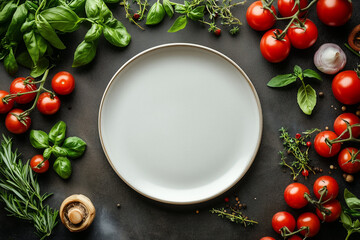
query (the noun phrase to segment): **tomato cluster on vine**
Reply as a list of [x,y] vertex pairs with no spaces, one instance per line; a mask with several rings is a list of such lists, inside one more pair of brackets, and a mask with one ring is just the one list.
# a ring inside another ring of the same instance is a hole
[[[306,17],[308,10],[316,3],[317,14],[320,21],[329,26],[340,26],[344,24],[351,18],[352,12],[352,5],[350,1],[346,0],[311,0],[281,0],[277,0],[277,7],[281,17],[277,16],[276,8],[273,5],[274,0],[263,0],[253,2],[248,8],[246,14],[246,18],[249,26],[257,31],[267,31],[262,37],[260,43],[260,50],[264,58],[270,62],[277,63],[286,59],[290,52],[291,46],[298,49],[307,49],[314,45],[318,37],[318,30],[314,22]],[[271,29],[278,20],[289,20],[288,24],[284,30],[278,29]]]
[[[307,211],[300,214],[297,219],[290,213],[286,211],[281,211],[274,214],[272,218],[272,226],[275,232],[279,234],[285,239],[294,240],[305,239],[316,236],[320,230],[321,222],[331,222],[335,221],[340,217],[341,211],[341,205],[337,198],[339,191],[339,187],[337,181],[330,176],[321,176],[313,183],[313,191],[315,198],[311,197],[309,189],[303,183],[294,183],[290,184],[285,188],[284,195],[284,199],[288,206],[294,209],[302,209],[310,203],[316,208],[315,213]],[[260,240],[276,240],[271,237],[265,237]]]
[[[30,113],[36,106],[40,113],[46,115],[51,115],[56,113],[60,109],[61,101],[55,94],[62,95],[70,94],[74,90],[75,84],[74,78],[70,73],[62,71],[56,74],[52,79],[51,85],[54,92],[47,89],[44,86],[47,76],[49,70],[47,70],[41,80],[37,81],[31,77],[23,78],[25,77],[19,77],[13,80],[10,85],[9,92],[0,89],[0,114],[7,114],[5,120],[5,125],[8,131],[15,134],[21,134],[27,131],[31,124]],[[32,107],[26,110],[23,110],[19,108],[14,108],[15,103],[18,105],[22,105],[30,103],[30,102],[34,101]]]

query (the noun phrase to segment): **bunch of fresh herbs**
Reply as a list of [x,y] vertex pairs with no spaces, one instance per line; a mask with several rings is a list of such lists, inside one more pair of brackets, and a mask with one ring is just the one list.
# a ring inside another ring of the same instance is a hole
[[[346,240],[354,233],[360,233],[360,219],[359,221],[360,213],[360,199],[357,197],[347,189],[345,189],[344,192],[344,199],[348,208],[343,210],[340,217],[342,223],[344,227],[347,231],[347,235],[345,239]],[[356,218],[356,220],[352,221],[354,220],[351,218]]]

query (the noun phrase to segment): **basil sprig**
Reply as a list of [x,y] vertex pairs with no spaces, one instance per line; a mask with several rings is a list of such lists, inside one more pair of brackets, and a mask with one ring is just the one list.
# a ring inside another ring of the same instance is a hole
[[314,78],[321,81],[321,76],[316,72],[310,69],[303,70],[297,65],[295,65],[293,73],[287,74],[279,75],[273,78],[268,82],[267,86],[275,88],[284,87],[289,85],[293,83],[298,79],[300,80],[302,84],[298,90],[297,95],[297,102],[301,110],[307,115],[311,115],[313,110],[316,105],[317,99],[316,92],[309,84],[305,84],[304,78]]
[[[67,159],[69,158],[73,159],[81,157],[85,151],[86,147],[86,143],[81,138],[77,137],[65,137],[66,133],[66,125],[64,121],[60,121],[53,126],[48,134],[41,130],[31,130],[30,135],[30,142],[34,148],[39,149],[44,149],[43,154],[44,159],[50,159],[51,155],[57,157],[53,167],[60,177],[65,179],[69,177],[71,173],[71,162]],[[63,169],[67,169],[66,171]]]
[[[360,233],[360,223],[359,219],[360,215],[360,199],[358,198],[352,193],[347,189],[345,189],[344,192],[344,197],[346,204],[348,207],[348,209],[343,209],[340,218],[341,223],[342,221],[343,227],[347,230],[347,234],[346,239],[347,239],[354,233]],[[357,218],[357,219],[353,221],[352,217]]]

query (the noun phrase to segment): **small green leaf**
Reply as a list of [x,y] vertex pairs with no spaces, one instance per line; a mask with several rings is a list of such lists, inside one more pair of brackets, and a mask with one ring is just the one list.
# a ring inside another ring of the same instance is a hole
[[30,75],[35,78],[39,77],[44,74],[44,73],[49,67],[49,60],[47,58],[43,57],[41,57],[37,63],[35,67],[34,65],[31,70]]
[[347,205],[351,210],[360,210],[360,199],[358,198],[346,188],[345,187],[344,194],[344,198]]
[[57,157],[67,157],[68,155],[67,149],[55,145],[54,147],[53,145],[52,153]]
[[119,47],[123,47],[127,46],[130,42],[131,41],[131,37],[124,26],[121,22],[115,19],[115,20],[110,22],[105,25],[104,24],[104,28],[103,33],[106,40],[115,46]]
[[65,157],[58,157],[54,163],[53,168],[58,175],[62,178],[64,179],[68,179],[71,175],[72,171],[71,163],[69,159]]
[[50,159],[52,152],[53,151],[51,147],[49,147],[45,149],[43,153],[44,160],[45,159]]
[[302,79],[302,70],[300,66],[296,65],[294,67],[294,72],[295,76],[300,77],[298,78]]
[[62,121],[59,121],[53,126],[49,133],[49,139],[52,143],[57,145],[62,143],[64,141],[66,132],[66,123]]
[[38,149],[42,149],[47,148],[49,147],[48,136],[44,131],[38,130],[31,130],[30,135],[30,142],[34,148]]
[[199,6],[191,10],[187,15],[189,18],[195,21],[197,21],[203,19],[205,6],[203,5],[201,6]]
[[163,6],[167,15],[168,15],[171,19],[174,14],[174,10],[173,7],[170,2],[169,0],[163,0]]
[[180,4],[176,4],[175,7],[175,12],[182,14],[185,14],[186,12],[186,7],[184,5]]
[[188,22],[186,15],[181,15],[183,16],[179,16],[175,21],[168,31],[169,32],[176,32],[185,28],[187,24],[187,20]]
[[147,15],[146,24],[147,25],[153,25],[157,24],[161,22],[165,16],[165,10],[162,4],[158,1],[157,2],[153,4],[153,5],[150,9]]
[[81,138],[77,137],[70,137],[66,139],[65,140],[62,146],[66,150],[68,154],[67,156],[71,158],[77,158],[81,156],[84,152],[86,148],[86,144]]
[[343,224],[344,228],[349,229],[351,228],[353,224],[350,216],[349,216],[343,212],[341,212],[340,219],[340,220]]
[[94,58],[96,54],[96,43],[94,42],[90,42],[82,41],[78,46],[74,54],[74,58],[73,62],[72,67],[77,67],[85,65],[91,62]]
[[7,72],[12,76],[14,76],[18,70],[18,65],[14,55],[13,50],[11,47],[9,53],[4,59],[4,66]]
[[297,95],[297,101],[299,106],[304,113],[308,115],[311,115],[312,111],[314,108],[316,104],[316,92],[310,85],[306,85],[305,87],[305,89],[303,85],[299,88]]
[[17,59],[17,61],[20,65],[25,67],[29,69],[33,68],[33,63],[31,58],[28,52],[26,51],[23,52],[17,56],[16,61]]
[[283,75],[279,75],[271,79],[267,84],[267,86],[272,87],[283,87],[288,85],[296,81],[297,77],[293,74],[285,74]]
[[103,31],[103,27],[99,24],[93,23],[91,27],[86,34],[84,38],[85,41],[89,42],[97,40],[101,35]]
[[14,0],[10,1],[8,1],[8,2],[3,8],[0,12],[0,23],[2,24],[9,20],[13,15],[17,8],[18,7]]
[[28,11],[26,7],[25,3],[19,6],[12,17],[12,19],[6,33],[6,38],[10,40],[10,41],[14,41],[18,42],[20,40],[22,35],[20,31],[22,25],[25,21],[27,17]]
[[76,30],[80,27],[81,20],[74,11],[70,10],[72,9],[66,5],[60,5],[55,7],[49,8],[45,10],[40,13],[54,29],[58,30],[62,32],[72,32]]
[[44,39],[45,39],[53,46],[58,49],[60,49],[62,50],[66,48],[62,41],[61,40],[58,36],[53,28],[42,15],[38,14],[37,16],[36,23],[37,29],[38,31]]
[[305,69],[303,72],[304,77],[310,78],[314,78],[320,80],[322,80],[321,76],[316,72],[313,70],[309,69]]

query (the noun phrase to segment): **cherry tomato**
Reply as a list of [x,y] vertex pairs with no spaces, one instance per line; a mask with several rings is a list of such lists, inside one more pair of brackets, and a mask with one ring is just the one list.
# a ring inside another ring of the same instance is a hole
[[133,16],[134,19],[137,20],[140,18],[140,14],[136,13],[134,13]]
[[307,147],[310,148],[312,143],[309,141],[307,141],[306,144]]
[[[334,122],[334,130],[336,134],[340,136],[347,128],[347,125],[345,121],[347,121],[350,125],[359,124],[360,124],[360,118],[355,115],[356,114],[350,113],[343,113],[336,118]],[[354,138],[358,138],[360,135],[360,127],[352,127],[352,135]],[[347,132],[340,138],[344,139],[349,138],[349,133]]]
[[60,71],[62,72],[59,72],[53,77],[51,85],[53,89],[55,92],[56,93],[60,95],[67,95],[71,93],[74,90],[75,86],[75,82],[74,78],[70,73],[65,71]]
[[12,114],[19,115],[24,111],[20,109],[12,109],[7,115],[5,119],[5,125],[8,131],[15,134],[21,134],[27,131],[29,128],[31,124],[31,120],[29,116],[27,116],[23,118],[23,123],[24,121],[25,125],[18,120],[16,116],[15,116]]
[[[246,14],[246,18],[249,25],[249,26],[255,30],[260,31],[264,31],[269,29],[275,24],[276,20],[275,18],[269,10],[263,8],[262,2],[260,1],[254,1],[248,8]],[[275,15],[276,15],[276,11],[274,6],[271,6],[271,8]]]
[[297,235],[294,235],[289,238],[287,239],[290,240],[303,240],[303,238],[302,238]]
[[272,226],[275,232],[281,234],[281,229],[285,228],[286,226],[291,232],[295,229],[296,223],[295,219],[290,213],[283,211],[281,212],[277,212],[272,218]]
[[316,235],[319,232],[320,228],[320,221],[318,217],[313,213],[309,212],[305,212],[298,217],[297,222],[297,228],[299,229],[303,227],[308,227],[308,230],[303,230],[299,233],[302,234],[304,236],[308,237],[312,237]]
[[[26,78],[21,77],[19,78],[14,79],[10,86],[10,93],[13,94],[21,93],[25,93],[29,92],[34,91],[37,89],[36,85],[32,84],[26,84],[25,82]],[[26,94],[14,98],[15,102],[19,103],[20,104],[25,104],[31,102],[36,96],[36,92],[32,93]],[[34,79],[29,78],[28,79],[30,82]]]
[[276,240],[274,238],[266,236],[267,237],[263,237],[259,240]]
[[332,26],[339,26],[343,25],[351,18],[352,12],[352,3],[348,0],[318,0],[316,8],[318,17],[320,21],[327,25]]
[[216,29],[214,32],[214,33],[216,36],[220,36],[221,34],[221,29]]
[[9,93],[3,90],[0,90],[0,114],[6,113],[12,109],[14,104],[14,100],[9,98],[8,103],[4,103],[2,100],[3,98],[9,94]]
[[[292,16],[298,11],[298,7],[299,6],[295,5],[295,0],[278,0],[277,5],[278,3],[278,8],[279,12],[283,17],[287,17]],[[300,8],[302,9],[306,7],[308,3],[307,0],[300,0]],[[303,15],[302,13],[301,15]]]
[[304,197],[305,193],[309,194],[310,196],[310,192],[309,190],[304,184],[298,183],[292,183],[287,186],[284,192],[284,198],[286,202],[289,206],[293,208],[298,209],[305,207],[308,203],[308,200]]
[[339,143],[332,144],[332,146],[331,150],[325,141],[326,137],[327,138],[330,140],[336,139],[338,136],[338,135],[331,131],[323,131],[319,133],[318,133],[314,140],[314,147],[316,151],[320,156],[325,157],[330,157],[334,156],[339,152],[341,148],[341,144]]
[[297,27],[294,23],[292,24],[291,25],[288,31],[287,35],[289,38],[292,46],[298,49],[305,49],[310,47],[315,44],[316,41],[318,36],[318,30],[316,26],[311,20],[307,19],[306,19],[304,24],[304,28]]
[[57,96],[53,96],[49,93],[47,92],[45,92],[41,94],[40,95],[37,102],[37,107],[38,109],[42,114],[49,115],[55,114],[59,109],[61,104],[60,100]]
[[360,102],[360,80],[356,72],[357,71],[350,70],[346,70],[348,71],[343,71],[337,74],[334,78],[332,82],[332,90],[335,97],[338,101],[344,104],[351,105],[356,104]]
[[319,192],[322,189],[326,186],[327,190],[327,194],[323,196],[322,201],[324,201],[330,199],[335,199],[337,196],[339,191],[339,187],[337,182],[333,177],[329,176],[320,176],[315,182],[313,186],[313,191],[315,195],[319,200],[321,195]]
[[360,171],[360,153],[357,155],[354,162],[351,161],[351,157],[352,155],[354,156],[359,150],[355,148],[351,147],[350,147],[343,149],[339,154],[338,159],[338,163],[341,169],[345,172],[351,174],[356,173]]
[[329,222],[333,222],[337,220],[340,217],[342,208],[340,202],[337,200],[335,199],[331,201],[324,204],[323,205],[324,208],[330,210],[331,212],[331,214],[329,215],[325,215],[325,221],[323,216],[319,209],[316,209],[316,213],[320,219],[322,221]]
[[46,172],[49,168],[49,161],[47,160],[44,161],[44,159],[42,155],[36,155],[33,157],[32,158],[30,162],[30,165],[33,171],[38,173],[42,173]]
[[305,178],[309,176],[309,171],[306,169],[304,169],[301,173]]
[[275,32],[281,33],[282,31],[283,30],[273,29],[266,32],[261,39],[260,44],[260,49],[262,54],[264,58],[270,62],[275,63],[281,62],[282,61],[289,55],[291,46],[289,38],[288,38],[286,34],[285,37],[281,40],[277,40],[274,33]]

